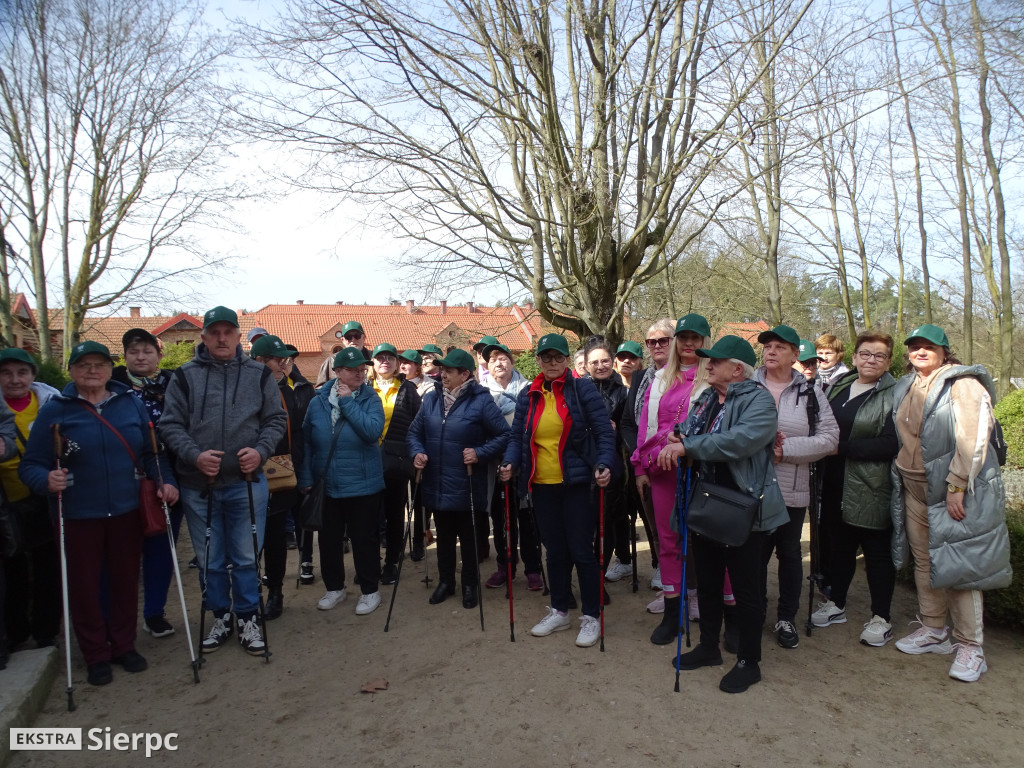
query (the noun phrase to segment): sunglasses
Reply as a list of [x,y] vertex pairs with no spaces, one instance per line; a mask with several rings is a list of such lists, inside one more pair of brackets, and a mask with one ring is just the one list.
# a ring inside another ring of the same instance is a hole
[[649,348],[665,347],[669,345],[672,339],[668,337],[663,337],[661,338],[651,338],[645,339],[645,345]]

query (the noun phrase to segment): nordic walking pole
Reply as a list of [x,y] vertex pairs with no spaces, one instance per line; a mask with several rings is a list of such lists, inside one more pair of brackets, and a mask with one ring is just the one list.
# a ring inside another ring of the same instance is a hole
[[[685,591],[686,577],[686,567],[688,544],[687,519],[691,478],[691,463],[687,462],[685,489],[683,487],[683,460],[681,456],[677,461],[677,506],[679,518],[679,530],[682,538],[681,545],[682,571],[681,582]],[[685,624],[686,642],[687,648],[691,647],[688,606],[685,599],[680,603],[680,614],[677,638],[676,675],[674,692],[679,692],[680,660],[681,655],[682,637]]]
[[477,580],[477,598],[480,614],[481,631],[484,631],[484,616],[482,602],[482,588],[476,524],[472,480],[472,464],[466,464],[467,473],[469,480],[469,490],[470,510],[473,540],[473,546],[474,558],[476,562]]
[[[423,508],[423,525],[424,529],[423,538],[423,561],[424,577],[422,581],[427,589],[432,581],[429,575],[428,558],[428,545],[426,541],[426,532],[429,526],[427,512],[426,508]],[[410,503],[414,503],[420,492],[422,477],[422,470],[416,469],[415,478]]]
[[[177,558],[173,529],[168,504],[162,501],[165,518],[168,539],[177,587],[182,610],[187,641],[193,673],[194,683],[199,683],[199,662],[196,658],[191,632],[182,583],[180,569]],[[149,421],[149,429],[152,446],[156,458],[158,481],[161,487],[163,487],[162,469],[159,463],[159,447],[153,423]]]
[[388,632],[393,609],[401,577],[405,556],[407,546],[411,546],[412,530],[412,503],[413,499],[411,491],[408,496],[408,501],[406,517],[406,524],[395,583],[394,583],[387,617],[384,632]]
[[260,558],[253,491],[252,486],[253,481],[251,472],[245,474],[248,496],[250,522],[257,582],[259,618],[263,633],[264,650],[263,654],[266,664],[270,659],[269,643],[266,625],[265,607],[262,589],[262,580],[260,570]]
[[[636,527],[638,511],[635,503],[629,515],[631,535],[630,540],[632,560],[632,593],[637,593],[639,588],[638,583],[637,558],[637,532]],[[637,499],[639,504],[639,496],[637,493]]]
[[[63,595],[63,612],[65,643],[65,656],[67,676],[67,685],[66,690],[68,712],[73,712],[76,708],[73,696],[74,691],[71,668],[70,629],[69,590],[67,574],[67,565],[62,491],[57,491],[57,497],[60,544],[62,587]],[[57,471],[61,470],[61,459],[64,447],[59,424],[52,424],[53,445]]]
[[506,547],[507,575],[507,587],[509,603],[510,641],[515,643],[514,628],[514,606],[512,560],[512,552],[510,530],[510,513],[509,490],[509,484],[507,481],[504,485],[503,493],[505,505],[505,525]]
[[200,638],[198,664],[200,667],[205,661],[204,654],[205,616],[207,609],[208,570],[210,546],[212,531],[212,520],[214,500],[213,494],[216,477],[207,476],[205,488],[201,496],[205,496],[207,503],[204,538],[204,562],[200,577],[202,590],[201,595],[201,614],[199,634]]
[[[605,592],[603,559],[604,535],[604,525],[605,489],[602,485],[598,488],[599,502],[599,544],[598,548],[599,582],[599,609],[600,631],[600,651],[605,652],[604,635],[604,596]],[[595,469],[599,473],[608,469],[600,463]]]

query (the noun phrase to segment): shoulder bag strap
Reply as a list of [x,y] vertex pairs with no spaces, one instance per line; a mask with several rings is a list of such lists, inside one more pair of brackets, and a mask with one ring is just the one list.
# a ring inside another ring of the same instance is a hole
[[286,424],[288,451],[290,455],[292,451],[292,444],[290,428],[290,415],[287,404],[283,396],[283,391],[282,393],[279,387],[279,394],[286,416]]
[[95,417],[105,426],[118,437],[128,453],[134,465],[139,466],[138,460],[128,443],[120,432],[94,408],[91,408],[80,400],[75,400],[78,404]]

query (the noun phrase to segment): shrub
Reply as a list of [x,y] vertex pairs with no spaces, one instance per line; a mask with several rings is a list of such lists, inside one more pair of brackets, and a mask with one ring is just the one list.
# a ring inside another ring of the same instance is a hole
[[1007,467],[1018,468],[1024,467],[1024,390],[1015,390],[997,403],[994,410],[996,418],[1000,420],[1008,448]]
[[193,341],[181,341],[177,343],[169,346],[164,350],[164,354],[159,365],[160,369],[172,370],[177,368],[192,360],[194,356],[195,344]]
[[523,352],[516,358],[514,366],[527,380],[531,381],[539,375],[540,371],[536,361],[536,355],[534,350],[530,349]]
[[1000,624],[1018,628],[1024,628],[1024,506],[1008,506],[1006,511],[1007,525],[1009,531],[1013,580],[1007,588],[986,592],[984,599],[984,608],[986,619],[990,619]]
[[70,377],[66,369],[58,363],[54,361],[44,363],[42,362],[37,363],[37,367],[36,380],[54,387],[61,391],[70,381]]

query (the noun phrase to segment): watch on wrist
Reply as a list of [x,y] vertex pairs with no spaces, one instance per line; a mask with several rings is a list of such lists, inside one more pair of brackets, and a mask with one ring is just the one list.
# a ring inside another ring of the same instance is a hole
[[947,483],[947,489],[949,493],[961,493],[965,492],[965,488],[959,487],[951,483]]

